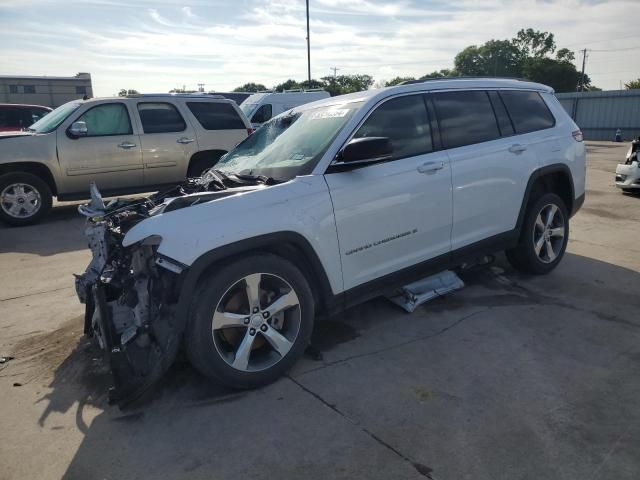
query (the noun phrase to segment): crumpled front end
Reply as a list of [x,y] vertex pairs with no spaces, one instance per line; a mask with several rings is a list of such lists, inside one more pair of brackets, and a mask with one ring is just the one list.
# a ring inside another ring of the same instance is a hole
[[[163,374],[173,361],[178,351],[181,335],[181,325],[177,320],[175,314],[179,293],[181,266],[167,262],[156,255],[158,239],[153,237],[126,248],[122,246],[122,239],[128,228],[139,221],[141,215],[132,208],[123,208],[121,214],[109,215],[92,205],[84,206],[84,214],[88,216],[85,232],[93,257],[84,274],[76,276],[76,290],[80,301],[86,305],[84,330],[87,335],[94,337],[107,356],[113,376],[114,386],[110,393],[110,400],[122,406],[137,398]],[[159,264],[169,265],[168,270]]]

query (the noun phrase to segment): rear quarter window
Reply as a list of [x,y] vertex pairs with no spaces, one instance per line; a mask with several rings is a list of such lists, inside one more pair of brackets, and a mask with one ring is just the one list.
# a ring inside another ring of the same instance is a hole
[[544,101],[538,92],[524,91],[500,91],[499,94],[502,99],[511,119],[517,134],[526,133],[553,127],[555,124],[555,119]]
[[144,102],[137,105],[138,110],[142,125],[145,134],[162,133],[181,132],[186,129],[186,123],[176,108],[172,104],[161,102]]
[[187,102],[187,106],[194,116],[204,129],[209,130],[228,130],[245,129],[246,127],[244,123],[234,107],[230,103],[202,102]]

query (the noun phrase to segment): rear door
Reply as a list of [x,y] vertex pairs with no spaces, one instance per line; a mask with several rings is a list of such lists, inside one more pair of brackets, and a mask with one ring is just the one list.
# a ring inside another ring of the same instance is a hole
[[[132,126],[130,110],[125,102],[114,101],[89,105],[88,109],[73,115],[56,130],[59,163],[65,175],[65,186],[63,190],[67,193],[87,193],[90,181],[95,181],[101,190],[122,190],[143,186],[143,176],[140,141]],[[75,121],[85,122],[87,129],[87,136],[75,138],[68,135],[68,127]]]
[[144,165],[144,185],[151,186],[179,182],[185,179],[188,165],[192,155],[199,150],[194,129],[185,120],[174,104],[166,102],[149,102],[141,101],[136,104],[137,113],[140,121],[141,133],[142,160]]
[[443,146],[446,150],[451,162],[453,189],[453,208],[452,249],[454,250],[511,230],[515,227],[527,182],[531,173],[537,166],[537,156],[518,135],[514,135],[513,126],[497,94],[481,90],[439,92],[432,95],[438,118]]
[[345,290],[449,252],[451,227],[451,172],[446,152],[434,152],[430,123],[423,95],[413,94],[390,99],[377,106],[357,130],[354,137],[389,137],[393,146],[393,160],[359,167],[343,165],[347,170],[330,170],[325,176],[333,203],[339,242]]

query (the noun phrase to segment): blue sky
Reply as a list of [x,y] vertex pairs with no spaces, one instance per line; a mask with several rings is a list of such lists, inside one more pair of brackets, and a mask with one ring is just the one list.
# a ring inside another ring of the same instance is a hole
[[[95,95],[100,96],[112,95],[122,88],[132,88],[144,92],[163,92],[182,85],[195,89],[197,83],[204,83],[207,90],[225,91],[252,80],[270,86],[290,78],[306,79],[305,0],[222,1],[200,0],[180,2],[165,0],[80,0],[73,2],[53,0],[0,0],[0,74],[51,75],[72,75],[80,71],[92,73]],[[312,75],[317,78],[331,74],[331,67],[338,67],[340,74],[369,73],[379,82],[400,75],[420,75],[437,69],[451,67],[454,55],[465,46],[482,43],[492,38],[510,38],[521,28],[529,27],[554,32],[559,47],[576,49],[590,48],[586,71],[599,87],[616,90],[621,82],[640,77],[640,30],[637,19],[640,0],[462,0],[446,1],[311,0]]]

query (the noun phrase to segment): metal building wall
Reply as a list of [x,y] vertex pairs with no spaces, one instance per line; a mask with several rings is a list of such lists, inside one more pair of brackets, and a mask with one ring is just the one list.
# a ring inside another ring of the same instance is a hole
[[586,139],[591,140],[614,140],[616,130],[620,127],[624,141],[640,136],[640,90],[615,90],[613,91],[557,93],[556,95],[561,104],[581,129]]

